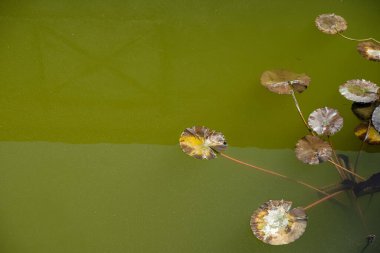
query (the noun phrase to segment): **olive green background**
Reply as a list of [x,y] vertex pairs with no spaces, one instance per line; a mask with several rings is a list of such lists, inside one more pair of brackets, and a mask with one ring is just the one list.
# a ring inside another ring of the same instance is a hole
[[[306,1],[295,0],[247,1],[119,1],[4,1],[0,3],[0,251],[5,253],[32,252],[245,252],[358,252],[365,246],[366,231],[344,193],[340,198],[344,205],[328,202],[308,212],[310,219],[306,233],[295,243],[285,246],[271,246],[263,244],[252,235],[249,228],[249,216],[259,205],[270,199],[291,199],[295,206],[303,206],[321,197],[306,189],[234,164],[222,158],[210,161],[199,161],[186,156],[178,147],[178,138],[183,129],[195,125],[204,125],[224,133],[230,146],[227,153],[246,161],[322,186],[337,182],[339,177],[330,165],[306,166],[297,161],[292,150],[297,140],[307,134],[290,96],[271,93],[259,84],[260,75],[264,70],[281,68],[309,75],[312,80],[308,89],[297,97],[306,116],[317,108],[325,106],[337,108],[344,119],[344,129],[333,137],[334,146],[354,158],[361,142],[353,136],[353,129],[359,122],[350,111],[351,103],[339,94],[338,86],[351,79],[365,79],[380,84],[380,63],[365,60],[356,52],[356,43],[337,36],[322,34],[314,25],[314,18],[321,13],[336,13],[349,21],[346,35],[359,38],[372,37],[380,39],[380,2],[376,0]],[[365,197],[358,199],[370,231],[380,236],[380,198],[375,194],[372,199]],[[367,147],[359,163],[359,172],[365,177],[379,169],[379,147]],[[377,240],[366,252],[379,252],[380,245]]]

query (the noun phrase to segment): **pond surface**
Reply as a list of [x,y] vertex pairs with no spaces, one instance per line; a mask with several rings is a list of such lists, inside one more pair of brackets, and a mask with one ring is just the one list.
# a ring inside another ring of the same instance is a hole
[[[306,116],[320,106],[336,107],[344,118],[344,129],[333,137],[334,146],[354,160],[361,143],[353,134],[353,129],[359,122],[350,111],[351,103],[339,94],[338,87],[347,80],[364,78],[380,85],[380,63],[365,60],[356,52],[356,43],[337,36],[322,34],[314,25],[314,18],[322,13],[336,13],[349,21],[346,35],[359,38],[374,37],[380,40],[380,4],[377,0],[303,1],[294,0],[250,1],[103,1],[1,1],[0,9],[0,251],[4,253],[31,252],[113,252],[238,252],[360,252],[365,245],[365,236],[370,232],[380,237],[380,195],[362,197],[357,201],[363,211],[364,226],[346,194],[338,196],[339,202],[328,201],[308,211],[309,221],[305,234],[294,243],[284,246],[269,246],[257,240],[250,231],[249,222],[252,212],[269,199],[292,200],[295,206],[305,206],[322,197],[299,185],[263,174],[221,158],[209,161],[200,161],[187,156],[179,149],[178,138],[183,129],[196,125],[204,125],[224,133],[230,145],[226,154],[322,187],[339,181],[336,170],[327,164],[312,166],[303,165],[294,156],[293,148],[298,139],[307,134],[290,97],[271,93],[260,85],[260,75],[265,70],[282,68],[309,75],[312,80],[308,89],[297,97]],[[359,162],[359,173],[366,177],[378,171],[380,159],[380,147],[367,147]],[[380,240],[376,240],[365,252],[380,252]]]

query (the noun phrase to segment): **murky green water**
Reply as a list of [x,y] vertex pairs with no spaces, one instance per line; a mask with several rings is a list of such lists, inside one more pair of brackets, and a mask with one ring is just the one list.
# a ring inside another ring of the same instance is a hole
[[[61,1],[0,1],[0,251],[5,253],[28,252],[227,252],[359,252],[364,246],[367,233],[345,195],[340,196],[343,206],[330,201],[308,212],[310,219],[306,233],[295,243],[285,246],[267,246],[253,236],[249,227],[250,215],[260,204],[270,199],[291,199],[296,206],[305,206],[319,197],[297,185],[250,170],[222,158],[210,161],[199,161],[186,156],[178,147],[178,138],[183,128],[195,125],[205,125],[225,133],[230,145],[227,153],[246,161],[322,186],[336,182],[339,178],[333,168],[327,165],[310,167],[297,162],[292,150],[296,141],[306,133],[290,97],[270,93],[258,83],[261,73],[266,69],[283,68],[310,75],[312,81],[307,91],[298,97],[306,116],[317,107],[328,106],[337,108],[345,120],[345,128],[332,139],[336,147],[353,157],[360,144],[351,132],[358,122],[350,111],[351,104],[338,93],[338,86],[347,80],[365,78],[380,85],[380,63],[366,61],[356,51],[356,43],[320,33],[313,24],[317,14],[334,12],[346,18],[349,24],[347,36],[380,38],[380,4],[377,0],[303,1],[294,0],[250,1]],[[380,196],[375,194],[372,199],[365,197],[358,199],[370,231],[380,236]],[[366,177],[379,169],[380,149],[372,147],[361,159],[359,172]],[[380,252],[380,244],[378,239],[366,252]]]

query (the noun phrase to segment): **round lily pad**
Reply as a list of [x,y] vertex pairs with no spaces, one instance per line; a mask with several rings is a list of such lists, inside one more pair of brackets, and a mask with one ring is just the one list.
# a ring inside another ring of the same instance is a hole
[[261,78],[261,84],[271,91],[278,94],[290,94],[294,91],[301,93],[307,88],[309,84],[311,79],[307,75],[294,73],[286,70],[269,70],[262,73]]
[[197,159],[212,159],[216,158],[218,153],[225,151],[227,147],[227,143],[223,134],[210,129],[203,126],[193,126],[193,127],[185,129],[182,133],[179,140],[180,146],[185,153]]
[[364,103],[354,102],[351,107],[352,112],[361,120],[368,120],[372,118],[372,115],[375,108],[377,107],[378,103]]
[[295,152],[298,159],[304,163],[312,165],[318,164],[328,160],[332,155],[332,148],[328,143],[317,136],[310,135],[306,135],[306,136],[302,138],[297,142]]
[[339,114],[337,110],[332,108],[324,107],[325,108],[321,108],[317,109],[310,114],[308,119],[308,123],[310,127],[311,127],[313,131],[320,135],[330,136],[334,134],[340,130],[343,126],[343,119]]
[[324,33],[329,34],[336,34],[345,31],[347,28],[347,24],[346,20],[342,17],[333,13],[331,14],[322,14],[318,16],[315,20],[315,23],[318,29]]
[[369,41],[365,41],[367,42],[361,42],[357,45],[357,49],[360,54],[366,59],[372,61],[380,61],[380,44],[375,42]]
[[255,211],[251,217],[250,225],[253,233],[257,238],[265,243],[273,245],[281,245],[288,244],[300,238],[305,231],[307,224],[307,216],[305,212],[302,208],[297,208],[291,209],[292,203],[291,201],[279,200],[270,200],[263,204]]
[[372,117],[372,121],[373,125],[378,132],[380,132],[380,106],[377,106],[373,112]]
[[355,80],[350,80],[345,83],[339,87],[339,90],[342,95],[349,100],[356,102],[364,103],[368,103],[373,102],[379,99],[378,91],[379,87],[374,83],[367,81],[363,79],[353,79]]

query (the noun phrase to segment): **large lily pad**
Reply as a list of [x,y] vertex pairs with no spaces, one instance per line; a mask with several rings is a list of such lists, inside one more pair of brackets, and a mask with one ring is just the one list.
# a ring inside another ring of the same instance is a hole
[[318,29],[324,33],[329,34],[336,34],[345,31],[347,28],[347,24],[346,20],[342,17],[333,13],[331,14],[322,14],[318,16],[315,20],[315,23]]
[[261,84],[271,91],[278,94],[290,94],[294,91],[301,93],[307,88],[309,84],[311,79],[307,75],[294,73],[286,70],[269,70],[264,72],[261,76]]
[[337,110],[332,108],[324,107],[325,108],[321,108],[317,109],[310,114],[308,119],[308,123],[312,130],[318,134],[321,135],[331,136],[337,132],[342,128],[343,124],[343,119],[339,114]]
[[[379,145],[380,143],[380,135],[378,131],[371,125],[368,128],[368,123],[361,123],[355,128],[354,132],[357,137],[361,140],[371,145]],[[368,135],[367,133],[368,131]]]
[[227,149],[227,144],[223,134],[210,129],[203,126],[194,126],[190,128],[186,128],[182,133],[179,140],[180,145],[183,151],[187,154],[197,159],[213,159],[217,157],[217,154]]
[[369,41],[365,41],[367,42],[360,42],[357,47],[358,52],[366,59],[372,61],[380,61],[380,44],[375,42]]
[[288,244],[296,240],[301,237],[305,230],[307,225],[307,216],[305,212],[302,208],[297,208],[291,209],[292,202],[283,200],[271,200],[261,205],[252,215],[250,223],[252,232],[259,240],[272,245],[279,245]]
[[373,102],[379,99],[378,91],[379,87],[374,83],[367,81],[363,79],[353,79],[355,80],[350,80],[345,83],[339,87],[339,90],[341,94],[349,100],[356,102],[364,103],[368,103]]
[[375,128],[379,133],[380,131],[380,106],[377,106],[375,110],[373,111],[372,118],[372,122]]
[[332,155],[332,148],[328,143],[317,136],[307,135],[299,140],[296,145],[295,153],[297,158],[304,163],[312,165],[318,164],[328,160]]

